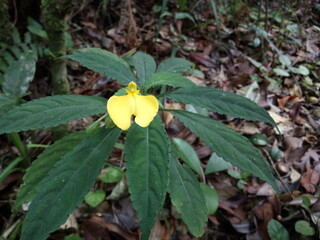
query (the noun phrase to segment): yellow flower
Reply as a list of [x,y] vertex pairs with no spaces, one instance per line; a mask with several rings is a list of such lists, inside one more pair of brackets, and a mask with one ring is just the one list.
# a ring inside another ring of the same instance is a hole
[[115,124],[117,126],[123,130],[127,130],[131,124],[131,118],[133,114],[135,117],[134,121],[141,127],[147,127],[154,118],[158,112],[159,104],[157,100],[154,96],[150,95],[146,96],[139,95],[140,90],[137,90],[137,86],[134,82],[130,82],[126,90],[127,94],[123,96],[113,96],[108,100],[107,105],[107,110],[111,118]]

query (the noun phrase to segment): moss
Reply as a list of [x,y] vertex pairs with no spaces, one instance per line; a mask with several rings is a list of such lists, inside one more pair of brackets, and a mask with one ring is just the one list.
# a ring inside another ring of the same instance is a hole
[[68,15],[71,11],[72,13],[73,1],[67,0],[58,0],[54,1],[50,0],[42,0],[41,6],[42,12],[42,20],[45,29],[48,35],[48,45],[49,49],[54,57],[52,60],[51,70],[52,80],[53,94],[57,95],[60,94],[70,94],[70,89],[69,84],[67,79],[66,60],[57,58],[65,54],[65,32],[67,27],[67,23],[66,19]]

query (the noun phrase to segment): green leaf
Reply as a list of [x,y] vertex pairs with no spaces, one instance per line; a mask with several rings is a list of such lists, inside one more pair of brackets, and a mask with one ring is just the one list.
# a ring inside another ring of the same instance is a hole
[[293,67],[289,68],[290,71],[296,74],[299,74],[305,76],[309,75],[310,73],[309,69],[302,65],[299,65],[299,68]]
[[8,95],[0,94],[0,118],[5,115],[8,111],[12,109],[19,104],[20,100],[19,97],[13,96],[12,95]]
[[106,168],[104,175],[101,178],[102,181],[106,183],[112,183],[117,182],[121,180],[123,176],[123,172],[121,168],[113,166],[111,167]]
[[200,236],[204,233],[204,229],[207,219],[207,208],[204,196],[199,183],[192,171],[189,167],[185,165],[181,165],[177,159],[176,153],[172,153],[172,157],[170,162],[169,175],[169,191],[172,203],[180,214],[182,219],[187,226],[189,231],[195,236]]
[[69,135],[59,140],[50,146],[40,154],[37,158],[28,169],[23,179],[24,183],[20,188],[15,202],[13,206],[13,210],[17,211],[22,204],[26,203],[31,201],[39,188],[41,182],[55,165],[59,161],[70,151],[76,146],[83,140],[87,137],[86,133],[84,131],[80,131]]
[[202,115],[208,117],[209,115],[209,113],[207,109],[195,106],[194,106],[191,104],[186,104],[185,106],[185,110],[189,112],[191,112]]
[[200,183],[200,186],[203,193],[206,201],[206,205],[208,210],[208,215],[214,214],[216,211],[219,205],[219,196],[216,190],[209,186],[209,185],[202,183]]
[[140,87],[144,87],[143,86],[148,78],[149,79],[155,72],[156,68],[156,64],[152,56],[149,55],[141,52],[137,52],[133,57],[133,65],[137,72],[138,79],[138,83]]
[[315,234],[315,230],[314,229],[308,221],[302,220],[300,220],[295,223],[295,231],[305,236],[313,236]]
[[252,58],[248,56],[244,56],[249,62],[250,60],[250,63],[260,70],[262,72],[267,72],[266,66],[265,68],[260,62],[259,62]]
[[191,20],[194,24],[196,24],[195,20],[189,13],[183,12],[179,12],[175,13],[175,19],[187,19]]
[[279,68],[274,68],[273,71],[274,71],[276,75],[280,76],[289,77],[290,75],[286,70]]
[[150,231],[156,221],[156,217],[164,202],[166,191],[167,191],[168,175],[169,153],[168,138],[162,126],[162,123],[158,115],[148,127],[143,128],[134,123],[131,126],[128,131],[125,146],[126,175],[128,179],[129,190],[134,207],[138,214],[140,221],[140,226],[142,234],[142,240],[147,240],[149,237]]
[[208,162],[206,167],[205,174],[210,174],[210,173],[222,171],[227,169],[231,167],[232,165],[228,162],[226,162],[223,158],[219,157],[216,153],[213,153],[210,158]]
[[187,78],[176,73],[162,72],[158,72],[148,79],[145,85],[145,90],[149,90],[148,89],[156,86],[167,85],[174,87],[192,87],[196,85]]
[[257,149],[251,144],[249,140],[237,132],[234,131],[227,127],[223,124],[210,118],[204,117],[203,116],[188,112],[179,110],[169,110],[176,117],[187,127],[194,133],[203,140],[210,149],[225,160],[245,171],[250,173],[269,183],[276,191],[280,191],[271,172],[269,167]]
[[185,72],[190,69],[193,65],[194,64],[182,58],[175,58],[171,57],[163,61],[158,67],[156,72],[166,72],[177,73],[181,73]]
[[266,146],[268,143],[268,139],[264,134],[260,134],[259,133],[255,134],[254,133],[251,137],[250,135],[250,140],[254,145],[261,146]]
[[7,93],[15,96],[19,96],[27,92],[29,87],[29,83],[33,80],[35,74],[35,70],[36,58],[35,54],[29,50],[29,51],[19,56],[19,59],[10,63],[10,65],[6,71],[4,75],[4,82],[2,88],[4,93]]
[[242,179],[241,172],[241,170],[237,168],[229,168],[227,171],[228,174],[232,177],[239,180]]
[[311,200],[306,196],[301,195],[302,202],[301,206],[308,210],[310,208],[311,204]]
[[180,156],[184,162],[196,172],[200,175],[202,175],[202,170],[200,160],[198,156],[192,146],[187,142],[182,139],[178,138],[173,138],[173,143],[174,143]]
[[112,150],[114,145],[122,131],[118,128],[108,129],[102,128],[100,132],[95,135],[88,137],[67,154],[66,154],[62,160],[58,162],[43,181],[29,208],[23,227],[22,235],[20,240],[28,240],[32,239],[43,240],[47,239],[50,233],[56,230],[59,226],[65,222],[69,215],[82,201],[84,196],[92,187],[105,162]]
[[115,80],[117,80],[122,84],[126,85],[132,81],[136,81],[136,78],[125,61],[116,55],[108,51],[102,49],[96,48],[87,48],[81,49],[75,51],[70,55],[65,56],[78,62],[82,65],[94,71],[98,72],[107,76]]
[[271,219],[268,223],[267,227],[268,233],[271,239],[272,240],[289,240],[289,236],[288,232],[284,226],[278,221],[274,219]]
[[101,190],[94,191],[90,191],[84,198],[85,201],[89,206],[94,207],[98,206],[99,204],[103,202],[106,196],[106,193],[102,190]]
[[28,18],[28,24],[27,29],[32,33],[42,38],[47,39],[48,39],[48,37],[47,32],[43,29],[42,25],[33,19],[29,17]]
[[75,234],[72,234],[64,238],[64,240],[82,240],[84,239]]
[[63,124],[73,120],[77,120],[89,116],[106,112],[106,99],[98,97],[79,95],[58,95],[34,100],[19,106],[10,111],[0,119],[0,134],[14,132],[37,129],[56,126],[60,124]]
[[279,55],[279,60],[283,67],[287,67],[291,66],[291,59],[286,55]]
[[255,103],[244,97],[238,95],[234,93],[223,91],[219,89],[206,87],[198,87],[176,89],[175,91],[165,93],[165,96],[176,101],[186,103],[192,104],[196,106],[202,107],[215,112],[222,114],[230,115],[234,117],[242,118],[247,120],[258,121],[269,123],[275,126],[275,123],[266,110],[261,107]]
[[273,161],[275,161],[279,160],[279,159],[284,157],[284,152],[279,149],[279,148],[275,146],[274,145],[271,149],[270,155]]

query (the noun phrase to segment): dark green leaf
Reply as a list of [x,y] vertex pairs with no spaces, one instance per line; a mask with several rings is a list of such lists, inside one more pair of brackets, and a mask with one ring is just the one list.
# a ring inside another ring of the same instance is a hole
[[157,71],[155,72],[165,72],[178,73],[182,73],[190,69],[193,64],[193,63],[190,62],[182,58],[174,58],[172,57],[165,60],[159,65]]
[[10,95],[6,95],[0,94],[0,118],[5,115],[8,111],[12,109],[19,104],[20,100],[19,97],[14,96]]
[[15,202],[13,208],[14,211],[17,211],[22,204],[26,203],[31,201],[36,193],[39,187],[41,182],[46,176],[58,161],[59,161],[70,151],[83,140],[87,137],[86,133],[83,131],[79,132],[76,132],[61,139],[54,143],[41,153],[28,169],[23,179],[24,183],[20,188]]
[[29,50],[29,51],[24,54],[19,56],[19,59],[12,62],[10,64],[4,75],[3,92],[16,96],[19,96],[27,92],[29,87],[29,83],[33,80],[35,72],[36,57],[34,53]]
[[86,130],[85,130],[88,135],[90,136],[96,134],[100,129],[100,121],[96,121],[92,123],[88,126],[87,126]]
[[247,120],[260,121],[264,122],[269,123],[275,126],[275,123],[266,110],[261,107],[255,103],[246,98],[233,93],[220,90],[215,88],[205,87],[195,87],[191,88],[184,88],[178,89],[174,91],[165,93],[165,96],[176,101],[181,102],[192,104],[196,106],[202,107],[215,112],[222,114],[230,115],[234,117],[242,118]]
[[43,29],[42,25],[33,19],[29,17],[28,18],[28,25],[27,27],[28,29],[31,33],[43,38],[46,39],[48,38],[47,32]]
[[17,44],[21,43],[21,40],[19,32],[17,29],[18,28],[13,28],[12,31],[12,39],[15,44]]
[[131,126],[128,131],[125,146],[126,175],[128,179],[129,190],[134,207],[138,214],[140,221],[140,226],[142,234],[142,240],[147,240],[149,237],[150,231],[156,221],[156,217],[162,206],[164,201],[167,189],[168,177],[169,152],[168,138],[163,128],[159,116],[157,116],[148,127],[143,128],[134,123]]
[[99,204],[103,202],[106,196],[106,193],[102,190],[99,190],[95,191],[90,191],[84,198],[85,201],[89,206],[94,207],[98,206]]
[[208,214],[210,215],[215,213],[219,205],[219,196],[216,190],[209,186],[209,185],[202,183],[200,183],[200,186],[203,193],[205,197],[207,209],[208,209]]
[[149,79],[155,72],[156,68],[156,64],[152,56],[149,55],[141,52],[139,52],[135,54],[133,58],[133,65],[137,72],[138,79],[138,83],[140,87],[144,87],[143,86],[148,78]]
[[176,73],[164,72],[157,72],[159,73],[155,73],[151,78],[150,77],[147,81],[144,88],[147,90],[150,88],[157,86],[166,85],[174,87],[192,87],[196,85],[187,78]]
[[57,96],[54,96],[37,99],[21,105],[8,112],[7,114],[0,119],[0,134],[14,132],[37,129],[56,126],[60,124],[63,124],[73,120],[77,120],[89,116],[106,112],[106,99],[98,97],[79,95],[61,95]]
[[43,181],[29,208],[23,227],[22,235],[20,240],[29,240],[31,239],[44,240],[56,229],[67,220],[68,216],[81,202],[84,196],[92,187],[105,162],[112,150],[114,145],[122,131],[118,128],[108,129],[102,128],[100,132],[95,135],[88,137],[67,154],[66,154],[62,160],[58,162]]
[[205,142],[208,147],[219,156],[233,165],[238,167],[254,175],[267,182],[277,191],[279,190],[274,178],[267,164],[257,149],[251,144],[249,140],[237,132],[234,131],[227,127],[223,124],[210,118],[184,111],[178,110],[171,110],[170,112],[182,122],[187,127]]
[[174,143],[180,156],[184,162],[196,172],[200,175],[202,174],[202,170],[200,160],[192,146],[187,142],[182,139],[178,138],[173,138],[173,143]]
[[177,160],[176,153],[172,153],[172,158],[170,162],[169,175],[169,191],[172,203],[181,215],[182,219],[187,226],[190,232],[195,236],[201,236],[204,232],[204,227],[206,223],[207,219],[207,209],[205,199],[199,183],[195,176],[189,167],[185,165],[181,165]]
[[210,158],[208,162],[206,167],[205,174],[210,174],[210,173],[222,171],[227,169],[232,166],[229,162],[226,162],[223,158],[219,157],[216,153],[213,153]]
[[136,81],[136,78],[125,61],[116,55],[108,51],[102,49],[96,48],[84,48],[86,49],[80,49],[75,51],[70,55],[65,56],[78,62],[82,65],[94,71],[98,72],[107,76],[115,80],[117,80],[122,84],[126,85],[132,81]]
[[268,223],[267,227],[268,233],[271,239],[272,240],[289,240],[289,236],[288,232],[285,228],[281,223],[274,219],[271,219]]

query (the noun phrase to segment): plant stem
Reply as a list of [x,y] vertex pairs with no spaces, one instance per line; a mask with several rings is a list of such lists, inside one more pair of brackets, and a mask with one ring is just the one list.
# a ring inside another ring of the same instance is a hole
[[49,146],[50,145],[38,144],[28,144],[27,147],[30,148],[48,148]]
[[15,168],[19,163],[24,161],[24,158],[22,157],[17,157],[16,159],[12,161],[9,165],[5,167],[3,171],[1,172],[0,177],[0,184],[13,172],[17,170],[17,168]]
[[221,33],[220,26],[220,22],[218,14],[217,7],[215,1],[216,0],[210,0],[210,2],[214,15],[216,23],[218,35],[218,39],[221,40]]
[[18,133],[14,132],[9,134],[8,135],[11,140],[17,148],[20,154],[24,159],[22,162],[21,160],[21,162],[24,167],[28,167],[30,164],[25,146],[21,139],[20,135]]

